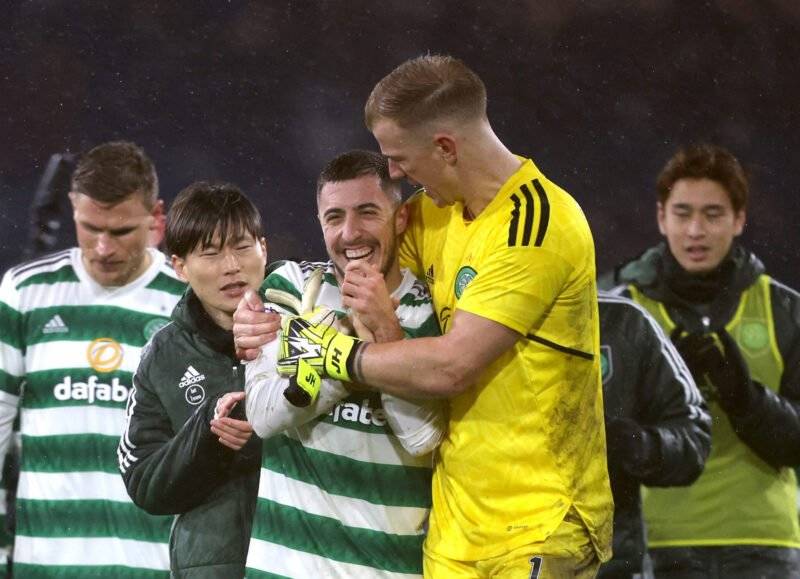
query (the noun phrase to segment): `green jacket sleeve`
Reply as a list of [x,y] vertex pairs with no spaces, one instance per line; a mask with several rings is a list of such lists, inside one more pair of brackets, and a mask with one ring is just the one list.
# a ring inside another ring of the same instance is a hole
[[133,379],[134,387],[127,406],[127,424],[118,447],[119,467],[128,492],[134,503],[151,514],[159,515],[184,513],[202,503],[210,493],[228,478],[227,473],[236,457],[236,452],[220,444],[209,428],[218,396],[205,400],[178,431],[174,432],[167,413],[149,381],[147,359],[143,360]]

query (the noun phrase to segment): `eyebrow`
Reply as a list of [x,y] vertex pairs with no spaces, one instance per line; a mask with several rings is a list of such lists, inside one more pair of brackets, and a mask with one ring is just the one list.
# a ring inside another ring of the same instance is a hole
[[[355,206],[356,210],[370,209],[372,208],[380,210],[380,206],[373,202],[369,202]],[[328,209],[323,213],[323,217],[327,217],[331,214],[337,214],[342,213],[347,209],[340,207],[334,207]]]
[[116,228],[105,229],[84,221],[81,221],[80,224],[85,228],[91,231],[96,232],[107,232],[112,235],[120,235],[128,233],[136,229],[137,225],[133,225]]
[[[244,235],[240,235],[233,237],[228,237],[225,242],[225,246],[234,246],[246,242],[248,243],[252,240],[256,241],[249,233]],[[198,245],[200,251],[213,250],[220,250],[222,247],[218,240],[210,242],[204,246],[201,241]]]
[[[717,210],[723,210],[725,209],[724,205],[720,204],[710,204],[708,205],[704,205],[699,208],[700,211]],[[676,203],[672,205],[672,209],[689,210],[695,209],[693,205],[686,203]]]

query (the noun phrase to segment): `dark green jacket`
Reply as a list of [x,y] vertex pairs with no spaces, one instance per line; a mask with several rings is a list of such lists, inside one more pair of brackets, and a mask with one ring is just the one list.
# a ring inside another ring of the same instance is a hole
[[[120,468],[128,493],[136,504],[151,514],[177,514],[170,538],[171,571],[174,577],[184,579],[243,578],[257,491],[261,456],[259,439],[254,435],[243,449],[236,452],[220,444],[209,428],[216,401],[225,392],[243,390],[244,369],[235,358],[231,333],[223,330],[209,318],[190,288],[172,314],[172,322],[157,333],[143,350],[127,411],[128,423],[118,449]],[[241,407],[235,417],[245,417]]]
[[[628,286],[633,285],[645,295],[663,304],[672,320],[689,332],[715,331],[725,326],[734,316],[743,292],[755,283],[764,270],[762,262],[752,253],[737,244],[713,277],[689,276],[677,266],[664,242],[647,250],[637,258],[621,265],[599,279],[599,287],[630,297]],[[731,423],[740,439],[766,462],[777,468],[800,465],[800,294],[770,278],[770,297],[778,349],[785,363],[778,393],[756,384],[756,394],[748,411],[740,416],[728,415]],[[693,294],[703,299],[692,299]]]
[[[654,320],[644,309],[628,299],[600,292],[598,296],[600,321],[601,359],[605,417],[607,428],[608,467],[615,508],[614,517],[613,558],[601,567],[598,578],[619,578],[641,573],[646,546],[642,510],[640,486],[683,486],[691,484],[700,476],[711,447],[711,420],[704,402],[689,372],[680,360],[680,356]],[[633,422],[645,431],[633,441],[617,448],[612,426],[620,421]]]

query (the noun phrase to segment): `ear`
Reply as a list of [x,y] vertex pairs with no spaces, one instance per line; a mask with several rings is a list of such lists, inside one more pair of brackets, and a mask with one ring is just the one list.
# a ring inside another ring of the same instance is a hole
[[189,282],[186,274],[185,265],[185,259],[181,258],[174,254],[171,257],[171,261],[173,268],[179,279],[187,283]]
[[434,134],[433,141],[437,151],[441,158],[449,165],[455,165],[457,158],[457,147],[456,142],[452,134],[443,132]]
[[657,219],[659,230],[662,235],[666,236],[666,229],[665,224],[666,216],[666,212],[663,202],[657,202]]
[[408,224],[408,207],[406,203],[401,203],[399,207],[396,209],[394,217],[395,221],[395,232],[398,236],[403,233],[406,229]]
[[743,208],[734,216],[734,223],[735,231],[734,236],[737,237],[742,234],[746,221],[746,212]]
[[265,237],[261,237],[259,241],[259,243],[261,247],[264,258],[265,263],[265,265],[268,259],[267,243]]
[[153,219],[150,229],[148,242],[151,247],[156,247],[160,245],[164,239],[166,226],[166,216],[164,210],[164,200],[158,199],[149,213]]

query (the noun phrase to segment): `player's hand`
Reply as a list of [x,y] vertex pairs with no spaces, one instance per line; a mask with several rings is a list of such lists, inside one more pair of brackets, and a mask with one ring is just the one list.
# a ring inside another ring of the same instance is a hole
[[376,342],[376,338],[374,334],[361,320],[357,313],[353,311],[351,311],[350,315],[346,318],[350,323],[356,336],[360,339],[367,342]]
[[721,360],[721,354],[716,345],[714,335],[710,333],[688,333],[684,331],[682,326],[677,326],[671,333],[670,338],[697,382],[701,382],[704,376],[712,366],[719,364]]
[[233,315],[234,324],[233,331],[237,358],[244,360],[253,360],[258,356],[260,347],[276,338],[281,324],[280,315],[274,312],[264,310],[264,305],[255,291],[248,290],[243,297]]
[[215,406],[214,415],[215,420],[220,418],[229,416],[239,402],[245,399],[245,392],[240,392],[228,392],[218,399]]
[[[280,337],[280,350],[278,356],[278,373],[301,381],[299,385],[302,389],[302,381],[308,379],[318,387],[319,378],[327,377],[350,382],[353,372],[353,362],[363,342],[339,332],[333,325],[336,318],[334,312],[329,312],[321,317],[318,310],[304,316],[285,316]],[[316,380],[311,373],[316,373]]]
[[377,267],[362,260],[356,260],[348,263],[345,268],[344,277],[341,289],[342,293],[342,304],[350,310],[354,328],[360,337],[373,336],[371,341],[382,342],[400,340],[405,337],[395,312],[399,302],[392,298],[383,276]]
[[655,464],[659,463],[661,458],[658,443],[649,430],[630,418],[615,418],[607,422],[606,427],[608,456],[609,466],[613,465],[624,470],[631,476],[640,476]]
[[211,431],[219,437],[219,442],[225,446],[238,451],[247,443],[253,434],[253,430],[251,426],[247,421],[235,419],[230,416],[237,404],[245,398],[245,392],[229,392],[220,398],[215,406],[214,419],[211,420]]
[[741,415],[748,411],[758,388],[751,378],[747,364],[739,348],[734,339],[724,328],[716,332],[721,347],[720,356],[718,363],[710,367],[708,372],[709,378],[718,395],[719,404],[728,414]]
[[676,339],[676,331],[671,337],[701,389],[704,383],[708,383],[713,390],[705,395],[718,402],[725,412],[738,415],[746,412],[757,388],[751,378],[748,367],[734,339],[723,328],[714,333],[704,334],[687,334]]

